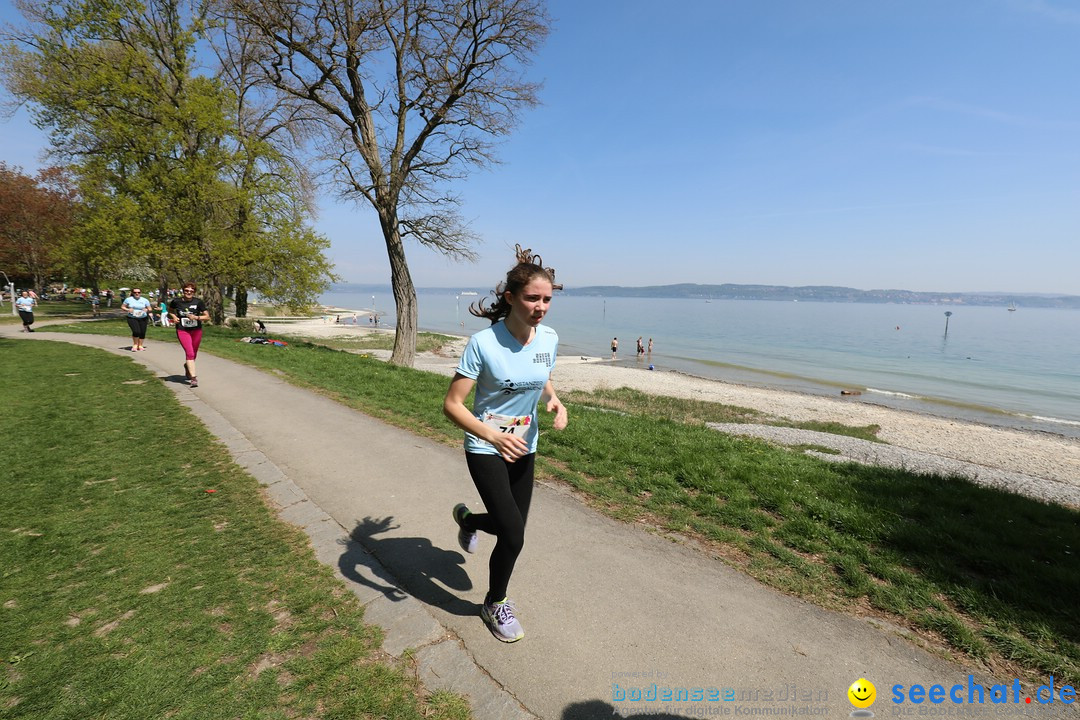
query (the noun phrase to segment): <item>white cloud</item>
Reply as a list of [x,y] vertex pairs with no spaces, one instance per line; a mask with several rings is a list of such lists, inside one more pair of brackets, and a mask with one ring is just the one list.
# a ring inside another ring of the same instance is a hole
[[[1080,130],[1080,123],[1072,121],[1048,121],[1033,117],[1000,111],[995,109],[931,96],[910,97],[905,104],[975,117],[1007,125],[1031,128]],[[1077,19],[1080,20],[1080,12]]]
[[1080,10],[1056,6],[1046,0],[1006,0],[1008,5],[1020,11],[1039,15],[1055,22],[1070,24],[1080,24]]

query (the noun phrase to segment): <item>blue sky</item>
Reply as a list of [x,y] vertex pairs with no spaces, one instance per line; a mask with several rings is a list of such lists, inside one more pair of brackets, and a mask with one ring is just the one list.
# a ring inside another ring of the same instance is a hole
[[[483,239],[477,264],[454,263],[413,243],[407,248],[415,282],[420,286],[479,287],[495,284],[511,263],[514,242],[535,249],[566,284],[749,283],[927,290],[1080,293],[1080,0],[625,0],[550,0],[554,29],[530,71],[543,82],[542,106],[526,114],[519,128],[499,148],[500,165],[473,174],[457,188],[466,201],[463,212]],[[332,240],[331,256],[346,281],[383,283],[390,279],[385,250],[372,213],[324,199],[317,227]],[[43,138],[22,112],[0,128],[4,139],[0,158],[33,170]],[[16,18],[9,0],[0,0],[0,20]]]

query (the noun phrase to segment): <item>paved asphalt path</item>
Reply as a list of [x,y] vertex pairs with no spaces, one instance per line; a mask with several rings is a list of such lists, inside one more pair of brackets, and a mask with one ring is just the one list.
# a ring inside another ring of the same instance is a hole
[[[536,487],[525,547],[510,587],[526,636],[510,646],[494,640],[478,616],[493,538],[481,534],[479,553],[468,557],[459,549],[450,510],[457,501],[480,507],[459,448],[451,448],[388,425],[261,371],[202,353],[198,361],[200,387],[191,390],[183,381],[182,352],[177,343],[151,342],[144,353],[130,353],[124,338],[37,332],[22,339],[64,341],[127,355],[156,374],[265,486],[281,517],[306,529],[319,559],[332,566],[366,604],[366,619],[386,629],[385,650],[396,656],[412,648],[426,686],[467,694],[479,719],[581,720],[631,714],[651,718],[700,717],[741,714],[847,716],[854,711],[846,690],[858,678],[868,678],[878,689],[872,711],[878,717],[908,714],[1030,714],[1040,717],[1077,717],[1077,706],[1022,704],[1035,688],[1023,688],[1019,705],[972,705],[892,703],[894,685],[963,686],[956,694],[967,703],[971,682],[989,687],[996,679],[921,649],[894,628],[874,621],[827,611],[770,589],[696,548],[593,512],[559,486]],[[702,701],[647,702],[655,686],[656,692],[704,689]],[[5,365],[14,360],[18,349],[8,344],[0,350]],[[18,326],[6,326],[1,334],[19,338]],[[710,701],[707,689],[716,688],[720,696]]]

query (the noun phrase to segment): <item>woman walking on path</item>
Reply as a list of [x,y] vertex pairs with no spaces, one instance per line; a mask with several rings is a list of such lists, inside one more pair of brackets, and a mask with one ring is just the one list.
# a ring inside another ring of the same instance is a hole
[[33,308],[37,305],[36,299],[30,296],[29,291],[23,290],[20,296],[15,302],[17,310],[24,327],[23,332],[34,332],[31,326],[34,322]]
[[132,345],[131,349],[133,352],[145,350],[144,345],[147,328],[149,320],[149,316],[152,311],[152,305],[150,301],[142,297],[141,290],[136,288],[132,290],[132,294],[124,300],[122,306],[127,312],[127,321],[132,333]]
[[[476,552],[478,530],[497,537],[489,562],[489,588],[480,615],[498,640],[514,643],[525,635],[506,594],[509,581],[524,542],[524,532],[532,494],[537,436],[537,403],[543,401],[548,412],[555,412],[553,427],[559,431],[567,426],[567,413],[551,385],[550,374],[556,360],[558,337],[554,330],[541,324],[551,302],[554,285],[554,270],[542,268],[540,257],[517,246],[517,264],[493,292],[497,299],[489,309],[481,302],[469,309],[473,315],[490,319],[492,326],[470,337],[444,401],[444,414],[465,431],[466,463],[487,513],[475,514],[462,503],[453,508],[453,517],[458,526],[458,541],[465,552]],[[476,393],[472,412],[463,403],[475,385]]]
[[198,387],[195,362],[202,335],[202,322],[210,322],[210,316],[202,299],[195,297],[196,287],[194,283],[188,282],[183,285],[181,295],[172,300],[169,307],[169,318],[175,324],[178,339],[185,352],[184,370],[191,388]]

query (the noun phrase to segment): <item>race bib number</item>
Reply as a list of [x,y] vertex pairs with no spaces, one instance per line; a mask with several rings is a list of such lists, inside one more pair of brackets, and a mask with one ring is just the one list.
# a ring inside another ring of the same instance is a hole
[[131,316],[138,319],[146,317],[147,313],[145,310],[131,310]]
[[180,318],[181,322],[181,326],[187,328],[193,328],[198,326],[198,320],[194,318],[188,317],[184,317]]
[[486,425],[496,429],[502,433],[523,437],[529,429],[532,420],[531,416],[508,416],[489,412],[485,412],[481,420]]

